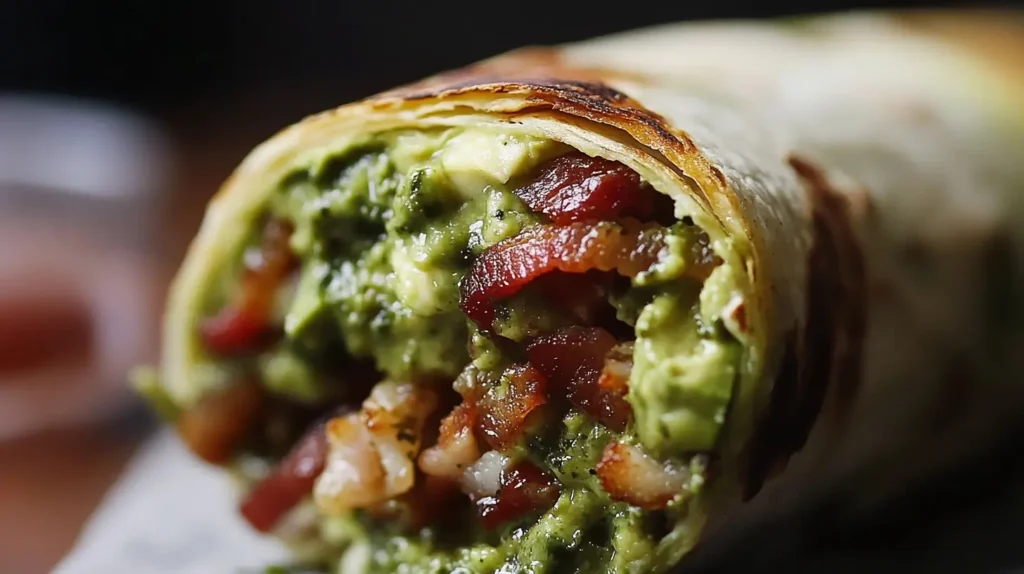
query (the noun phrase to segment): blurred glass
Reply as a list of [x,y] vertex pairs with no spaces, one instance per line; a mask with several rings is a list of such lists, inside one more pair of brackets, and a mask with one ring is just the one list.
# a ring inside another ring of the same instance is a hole
[[88,101],[30,94],[0,94],[0,441],[56,427],[85,423],[115,414],[135,400],[126,382],[126,372],[135,364],[156,359],[163,282],[158,255],[161,233],[161,217],[172,167],[170,142],[157,126],[127,110]]

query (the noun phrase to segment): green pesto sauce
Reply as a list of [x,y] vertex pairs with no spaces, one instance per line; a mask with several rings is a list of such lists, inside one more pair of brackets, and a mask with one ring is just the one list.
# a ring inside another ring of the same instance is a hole
[[603,491],[593,470],[600,459],[603,448],[615,435],[582,414],[572,411],[562,421],[562,432],[543,463],[561,482],[562,492],[552,508],[540,515],[506,529],[499,545],[477,544],[446,551],[436,546],[431,532],[418,537],[390,536],[374,545],[377,550],[360,555],[358,567],[369,572],[447,573],[452,572],[479,573],[499,572],[540,574],[570,572],[607,572],[611,574],[662,571],[673,562],[666,559],[671,555],[676,559],[674,549],[663,547],[667,541],[679,542],[686,527],[682,522],[688,499],[700,490],[702,469],[700,460],[690,462],[695,477],[689,486],[665,512],[660,521],[676,524],[666,537],[655,533],[657,521],[651,513],[609,499]]
[[[433,147],[422,138],[415,142],[417,146],[419,161],[396,161],[393,154],[381,152],[387,142],[392,150],[401,136],[357,148],[337,157],[328,156],[308,169],[294,173],[274,201],[272,211],[297,223],[292,245],[304,263],[297,294],[284,322],[288,338],[299,340],[318,336],[327,316],[352,356],[373,358],[379,370],[395,378],[427,373],[455,377],[469,360],[467,345],[470,335],[467,320],[458,309],[459,283],[473,257],[492,244],[512,236],[538,220],[496,175],[489,180],[472,170],[473,178],[457,170],[461,140],[447,131],[434,135]],[[526,168],[559,150],[558,144],[504,139],[502,149],[517,148],[522,157],[505,156],[504,160]],[[469,194],[464,185],[481,186]],[[396,163],[412,163],[403,172]]]
[[[534,165],[570,149],[559,143],[490,131],[455,129],[382,134],[345,150],[323,150],[287,176],[269,201],[268,212],[294,223],[291,246],[302,262],[299,279],[278,305],[286,336],[283,344],[246,363],[209,361],[209,379],[254,368],[270,392],[313,404],[327,399],[340,379],[323,376],[314,358],[338,355],[342,345],[350,356],[370,360],[387,376],[400,379],[432,374],[453,378],[471,361],[482,371],[497,371],[516,359],[478,331],[458,310],[459,282],[475,257],[488,247],[542,221],[510,190]],[[440,533],[428,528],[414,535],[399,535],[354,516],[322,518],[320,537],[325,546],[346,550],[338,571],[349,572],[614,572],[658,571],[677,561],[695,540],[687,519],[689,501],[699,490],[704,476],[700,453],[712,450],[728,406],[741,349],[717,319],[737,284],[729,269],[721,266],[703,286],[684,278],[688,248],[699,229],[679,223],[670,229],[668,255],[611,300],[621,320],[635,327],[637,336],[629,396],[637,421],[620,437],[575,411],[519,444],[509,457],[527,457],[553,473],[563,488],[554,508],[487,534],[468,520],[464,533]],[[636,443],[693,471],[693,483],[664,511],[653,513],[609,500],[593,471],[610,439]],[[515,342],[568,324],[530,287],[496,306],[495,332]],[[225,270],[222,285],[211,286],[209,307],[213,311],[229,297],[241,264]]]

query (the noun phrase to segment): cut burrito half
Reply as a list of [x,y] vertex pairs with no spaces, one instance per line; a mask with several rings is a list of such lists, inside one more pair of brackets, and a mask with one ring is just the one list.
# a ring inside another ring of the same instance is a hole
[[1019,332],[1023,105],[1013,66],[942,32],[947,16],[849,15],[764,23],[705,23],[659,27],[562,47],[520,50],[302,120],[253,150],[214,198],[170,293],[159,377],[139,381],[198,457],[230,469],[242,484],[241,514],[254,529],[287,539],[299,556],[340,572],[653,572],[671,569],[722,518],[779,474],[797,451],[832,454],[852,432],[923,432],[935,398],[948,396],[951,367],[964,376],[998,370],[1011,332]]

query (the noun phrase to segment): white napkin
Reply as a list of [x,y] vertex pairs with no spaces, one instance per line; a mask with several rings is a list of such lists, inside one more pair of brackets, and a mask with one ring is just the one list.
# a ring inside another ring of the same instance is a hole
[[54,570],[55,574],[255,574],[265,567],[286,560],[285,550],[270,538],[261,537],[246,526],[239,517],[235,507],[237,496],[226,477],[190,456],[174,434],[164,430],[151,439],[140,451],[82,532],[74,548]]

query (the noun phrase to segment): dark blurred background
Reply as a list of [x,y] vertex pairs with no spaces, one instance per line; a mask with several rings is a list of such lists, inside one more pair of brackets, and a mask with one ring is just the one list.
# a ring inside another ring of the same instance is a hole
[[[215,1],[160,2],[27,0],[2,3],[0,13],[0,89],[46,91],[107,100],[125,105],[166,121],[178,131],[202,131],[238,120],[237,128],[261,137],[301,116],[445,69],[455,67],[525,44],[546,44],[571,41],[631,28],[677,20],[773,16],[812,11],[848,10],[856,8],[974,6],[984,4],[964,2],[777,2],[717,0],[713,2],[611,2],[602,10],[597,2],[558,2],[530,3],[525,11],[512,10],[510,5],[468,1],[424,2],[335,1],[311,0],[237,2]],[[241,137],[219,132],[222,137]]]
[[861,8],[998,6],[992,3],[938,2],[681,2],[512,2],[260,1],[0,0],[0,278],[0,572],[26,574],[48,571],[69,547],[81,525],[154,422],[126,388],[124,373],[132,364],[156,360],[159,320],[165,288],[198,224],[206,201],[247,151],[279,129],[306,115],[409,81],[523,45],[561,43],[656,23],[711,18],[752,18]]
[[364,95],[440,70],[460,65],[525,44],[544,44],[576,40],[619,30],[677,20],[713,18],[764,17],[801,12],[859,8],[964,6],[965,2],[737,2],[636,2],[608,4],[608,10],[593,2],[531,3],[525,12],[501,13],[511,7],[478,2],[359,2],[304,0],[285,2],[172,2],[150,3],[111,0],[71,1],[44,0],[5,2],[0,9],[0,88],[50,91],[107,99],[164,117],[245,102],[275,108],[269,121],[290,121],[289,113],[307,112]]

